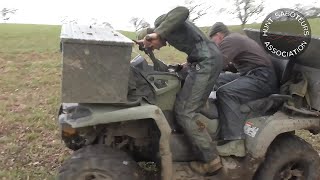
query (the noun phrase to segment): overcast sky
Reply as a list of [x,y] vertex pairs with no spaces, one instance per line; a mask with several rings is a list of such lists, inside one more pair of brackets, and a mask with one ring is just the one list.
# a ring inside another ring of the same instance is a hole
[[[86,24],[90,23],[92,18],[98,19],[98,22],[109,22],[115,29],[128,30],[132,30],[133,27],[130,25],[129,21],[131,17],[144,17],[151,25],[158,16],[167,12],[171,9],[179,5],[184,5],[185,0],[0,0],[0,9],[7,8],[14,8],[18,9],[15,15],[11,16],[9,23],[20,23],[43,24],[61,24],[61,20],[66,17],[70,19],[77,19],[80,24]],[[228,25],[239,24],[239,21],[230,15],[223,14],[223,15],[216,13],[219,9],[232,6],[233,5],[229,2],[233,0],[195,0],[196,2],[205,1],[213,7],[211,12],[195,23],[200,26],[209,26],[217,21],[221,21]],[[266,8],[264,14],[258,21],[272,11],[281,8],[290,8],[297,3],[302,3],[303,5],[320,6],[320,2],[316,0],[265,0],[265,4]]]

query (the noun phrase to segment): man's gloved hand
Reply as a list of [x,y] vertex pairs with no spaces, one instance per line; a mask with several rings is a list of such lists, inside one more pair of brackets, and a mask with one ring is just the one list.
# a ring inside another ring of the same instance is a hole
[[183,80],[187,77],[188,73],[188,69],[189,69],[188,63],[185,63],[181,64],[176,64],[167,66],[169,67],[169,72],[176,72],[176,75],[182,80]]
[[184,67],[180,64],[170,64],[169,66],[168,64],[169,71],[172,72],[177,72],[182,71],[180,70]]
[[228,64],[227,65],[224,69],[224,71],[229,71],[233,73],[237,73],[238,71],[235,67],[233,63],[232,62]]

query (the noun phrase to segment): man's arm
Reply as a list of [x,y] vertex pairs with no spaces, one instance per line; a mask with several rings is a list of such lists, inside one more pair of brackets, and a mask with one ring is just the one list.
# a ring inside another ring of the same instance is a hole
[[238,46],[237,43],[230,38],[228,37],[226,37],[221,43],[219,47],[220,50],[223,56],[224,66],[223,66],[224,68],[222,69],[227,69],[229,68],[229,64],[233,62],[235,57],[241,52],[241,47]]
[[166,14],[161,16],[156,19],[155,24],[156,29],[153,31],[156,33],[163,39],[166,39],[167,35],[173,31],[176,28],[183,24],[187,19],[189,15],[189,10],[185,7],[180,6],[175,8]]

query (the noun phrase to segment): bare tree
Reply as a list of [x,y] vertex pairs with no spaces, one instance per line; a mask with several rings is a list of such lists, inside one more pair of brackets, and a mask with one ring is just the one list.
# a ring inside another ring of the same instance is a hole
[[106,27],[110,27],[108,28],[114,29],[112,25],[108,22],[102,22],[102,24]]
[[132,17],[130,21],[131,25],[132,23],[135,29],[135,31],[139,31],[140,29],[150,27],[150,24],[143,19],[144,18]]
[[78,24],[78,19],[74,18],[71,18],[67,16],[63,17],[62,16],[61,23],[64,24]]
[[10,19],[10,16],[7,15],[14,14],[15,14],[17,10],[18,9],[14,9],[4,8],[1,10],[1,15],[3,20],[6,21]]
[[258,1],[254,0],[234,0],[234,2],[235,8],[233,12],[230,13],[234,14],[241,22],[242,29],[244,26],[248,21],[250,19],[257,15],[258,15],[264,10],[264,6],[263,1],[256,2]]
[[98,19],[96,18],[91,18],[90,22],[92,26],[93,25],[97,25],[98,23]]
[[199,19],[203,16],[207,14],[208,10],[211,9],[212,6],[210,6],[204,2],[200,2],[195,0],[185,0],[184,5],[188,8],[190,13],[189,18],[190,21],[193,22],[197,21]]
[[306,6],[299,3],[300,4],[295,4],[294,9],[301,13],[307,18],[315,18],[320,17],[320,9],[319,7],[311,6]]
[[112,25],[107,21],[102,21],[102,19],[98,20],[100,19],[95,18],[91,18],[90,23],[91,21],[91,25],[103,27],[108,27],[112,29],[113,29]]

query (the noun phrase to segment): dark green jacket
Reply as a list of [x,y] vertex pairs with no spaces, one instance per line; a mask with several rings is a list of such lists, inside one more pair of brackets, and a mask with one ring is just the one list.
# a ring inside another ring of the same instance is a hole
[[[161,38],[165,40],[171,45],[180,51],[185,52],[188,56],[188,62],[198,62],[203,60],[209,58],[216,49],[215,44],[210,41],[201,30],[192,23],[187,20],[189,16],[189,10],[185,7],[177,7],[169,12],[157,18],[155,22],[155,28],[154,32],[156,32]],[[211,50],[212,52],[207,52]]]

